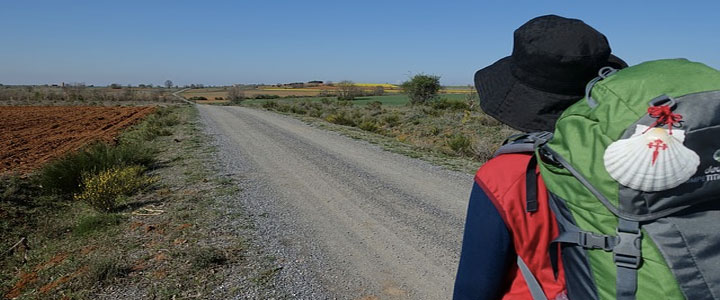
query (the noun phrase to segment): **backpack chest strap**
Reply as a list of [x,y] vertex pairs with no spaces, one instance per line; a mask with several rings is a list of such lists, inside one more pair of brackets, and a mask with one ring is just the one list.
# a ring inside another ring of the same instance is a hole
[[[613,236],[584,231],[574,226],[565,229],[551,244],[561,243],[578,245],[586,249],[598,249],[613,253],[614,262],[617,268],[616,287],[616,295],[617,299],[626,300],[634,300],[637,288],[637,271],[640,266],[642,261],[641,244],[642,235],[639,222],[625,220],[619,219],[617,231],[617,235]],[[558,247],[551,245],[550,250],[551,263],[554,271],[557,272],[557,251]]]

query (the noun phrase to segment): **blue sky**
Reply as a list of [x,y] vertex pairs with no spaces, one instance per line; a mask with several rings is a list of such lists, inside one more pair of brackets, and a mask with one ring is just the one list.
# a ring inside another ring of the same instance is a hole
[[615,54],[632,64],[653,59],[683,57],[720,68],[720,17],[720,1],[544,1],[272,1],[31,1],[4,1],[0,6],[0,84],[38,84],[62,82],[82,82],[99,85],[112,83],[131,84],[146,83],[161,84],[168,78],[179,84],[273,83],[316,80],[399,83],[415,72],[439,75],[443,84],[454,85],[471,84],[473,72],[512,52],[512,32],[527,20],[540,15],[552,14],[581,19],[607,36]]

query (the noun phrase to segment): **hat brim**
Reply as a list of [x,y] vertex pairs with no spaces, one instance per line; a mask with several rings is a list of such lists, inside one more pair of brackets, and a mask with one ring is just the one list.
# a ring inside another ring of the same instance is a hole
[[608,59],[607,65],[616,69],[622,69],[628,67],[628,64],[624,61],[618,57],[612,54],[611,53]]
[[[522,83],[513,76],[511,71],[512,57],[508,56],[487,67],[475,72],[474,82],[478,93],[480,105],[484,112],[507,125],[515,129],[526,132],[543,131],[553,131],[556,121],[565,109],[584,97],[584,95],[569,95],[552,93],[536,89]],[[608,60],[607,65],[617,69],[627,67],[626,63],[612,54]]]

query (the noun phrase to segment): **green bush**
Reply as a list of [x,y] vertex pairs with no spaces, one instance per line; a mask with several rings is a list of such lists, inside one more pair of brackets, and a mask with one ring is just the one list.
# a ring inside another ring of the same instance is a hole
[[207,98],[203,96],[192,96],[194,97],[190,97],[189,100],[207,100]]
[[275,99],[282,98],[278,95],[260,94],[259,94],[255,96],[254,95],[254,99]]
[[98,173],[111,168],[119,166],[137,165],[150,166],[154,161],[155,151],[139,143],[133,143],[119,144],[116,146],[109,145],[105,143],[96,143],[81,150],[67,155],[48,164],[40,170],[38,180],[44,191],[64,195],[75,193],[80,189],[82,175],[88,173]]
[[323,112],[321,109],[312,109],[308,111],[308,115],[312,117],[319,118],[322,116]]
[[344,111],[339,111],[339,112],[332,114],[331,114],[326,117],[326,121],[336,124],[348,126],[353,126],[353,127],[357,125],[351,116],[347,116],[349,115]]
[[427,115],[430,116],[436,117],[441,115],[442,114],[442,110],[434,108],[435,107],[424,107],[426,106],[422,107],[422,112]]
[[281,103],[274,109],[281,112],[289,112],[291,109],[291,105],[283,103]]
[[152,114],[146,117],[144,121],[138,125],[131,131],[124,135],[121,140],[126,141],[140,143],[144,141],[150,141],[159,136],[169,136],[173,134],[173,131],[169,128],[176,125],[178,125],[181,121],[179,117],[173,108],[159,108]]
[[80,201],[84,202],[100,212],[112,212],[117,206],[117,199],[121,196],[129,196],[133,194],[137,191],[152,184],[156,179],[143,175],[145,168],[141,166],[128,166],[126,167],[114,167],[98,173],[88,172],[82,174],[81,179],[82,192],[74,195],[74,199]]
[[401,87],[410,99],[411,104],[419,104],[426,103],[432,99],[435,98],[441,87],[440,82],[440,77],[431,75],[417,74],[408,81],[402,83]]
[[307,110],[303,107],[300,105],[294,105],[290,107],[290,112],[297,114],[303,114],[303,115],[307,113]]
[[379,126],[378,126],[376,121],[372,120],[367,120],[360,123],[361,124],[357,127],[363,130],[372,132],[376,132],[379,130]]
[[366,105],[366,109],[374,111],[378,111],[382,109],[382,102],[378,101],[372,101]]
[[457,154],[462,155],[469,155],[473,154],[472,147],[472,142],[470,138],[458,133],[452,136],[448,139],[446,143],[449,148]]
[[277,109],[278,105],[279,104],[275,101],[268,101],[264,103],[263,102],[262,107],[266,109],[272,109],[270,110]]
[[400,124],[400,116],[397,114],[392,114],[384,117],[383,121],[390,127],[394,127]]

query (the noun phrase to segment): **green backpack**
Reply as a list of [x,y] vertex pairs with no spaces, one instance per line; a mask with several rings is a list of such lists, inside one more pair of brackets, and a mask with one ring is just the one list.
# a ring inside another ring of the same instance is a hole
[[558,245],[550,256],[554,266],[559,266],[557,258],[562,259],[569,299],[720,299],[720,72],[705,65],[680,59],[647,62],[618,71],[604,67],[599,77],[589,83],[585,98],[568,108],[557,121],[554,136],[545,145],[537,145],[536,155],[539,162],[542,176],[550,195],[550,206],[554,210],[561,233],[555,241]]

